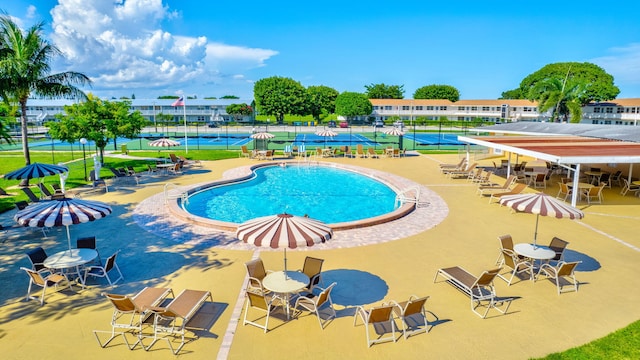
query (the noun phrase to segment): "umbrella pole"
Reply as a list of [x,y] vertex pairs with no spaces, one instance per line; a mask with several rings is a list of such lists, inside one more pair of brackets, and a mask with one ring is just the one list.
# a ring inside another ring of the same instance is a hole
[[286,250],[286,246],[284,249],[284,268],[285,280],[289,279],[288,278],[287,273],[287,265]]
[[537,232],[538,228],[539,214],[537,214],[536,218],[536,222],[534,234],[534,248],[536,248],[537,244]]
[[71,240],[69,227],[70,226],[66,225],[66,229],[68,241],[69,254],[71,255],[71,249],[72,251],[71,244]]

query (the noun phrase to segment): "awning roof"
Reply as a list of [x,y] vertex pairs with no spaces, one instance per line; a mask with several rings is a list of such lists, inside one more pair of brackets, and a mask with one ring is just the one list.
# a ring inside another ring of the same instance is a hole
[[479,136],[475,137],[465,136],[459,136],[458,139],[463,142],[528,156],[543,160],[562,164],[603,163],[640,163],[640,143],[578,136],[545,135],[533,136],[514,136]]
[[531,122],[513,122],[515,123],[500,124],[483,127],[470,130],[470,131],[487,132],[510,134],[533,135],[571,135],[614,140],[628,141],[640,143],[640,126],[618,125],[577,124],[565,123]]

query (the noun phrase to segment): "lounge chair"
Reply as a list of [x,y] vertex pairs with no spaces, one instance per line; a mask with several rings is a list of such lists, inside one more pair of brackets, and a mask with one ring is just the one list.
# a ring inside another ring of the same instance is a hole
[[202,164],[200,160],[189,160],[187,159],[183,156],[179,156],[179,158],[183,166],[198,167],[202,167]]
[[90,173],[90,180],[92,183],[92,190],[96,191],[102,189],[100,188],[104,188],[106,194],[107,192],[108,194],[108,185],[107,185],[105,180],[103,179],[97,179],[96,177],[95,170],[91,170]]
[[46,292],[47,288],[53,287],[57,288],[62,281],[66,281],[69,288],[72,289],[71,284],[63,273],[51,273],[44,277],[42,273],[23,267],[19,268],[25,271],[29,275],[30,279],[28,290],[26,298],[27,301],[31,299],[38,300],[31,296],[31,292],[32,284],[43,288],[42,293],[40,297],[40,302],[41,306],[44,305],[44,299]]
[[[112,255],[106,260],[104,265],[100,264],[100,265],[89,266],[85,268],[83,283],[85,283],[88,276],[98,277],[102,277],[106,278],[110,286],[113,287],[113,285],[124,278],[116,262],[116,259],[118,252],[117,252]],[[118,277],[112,280],[108,273],[112,271],[116,271],[118,273]]]
[[548,247],[556,253],[555,257],[549,260],[551,261],[555,261],[557,262],[564,261],[564,252],[569,243],[570,242],[568,242],[557,237],[553,237]]
[[[282,299],[271,294],[260,294],[246,290],[245,294],[247,298],[245,307],[243,325],[249,324],[263,329],[265,334],[268,330],[268,323],[271,312],[278,307],[286,308]],[[262,312],[266,312],[265,320],[264,326],[256,321],[260,319],[253,320],[247,320],[248,314],[250,308]]]
[[366,156],[366,154],[363,148],[363,146],[362,144],[358,144],[356,150],[356,156],[360,158],[365,158]]
[[[124,295],[112,294],[102,294],[109,300],[113,307],[113,313],[111,321],[112,331],[92,330],[101,348],[105,348],[116,336],[122,335],[127,346],[131,351],[141,342],[142,336],[142,329],[149,314],[148,309],[159,304],[173,292],[168,288],[157,288],[147,287],[132,297]],[[131,334],[137,337],[136,343],[130,345],[125,334]],[[108,333],[112,335],[102,344],[98,335],[101,333]]]
[[[395,333],[397,327],[393,319],[394,309],[396,305],[393,303],[383,303],[382,305],[368,309],[368,310],[361,306],[358,306],[354,315],[354,326],[356,326],[358,317],[362,318],[365,328],[367,345],[369,348],[372,344],[388,341],[392,341],[395,343],[397,340]],[[379,335],[377,339],[372,339],[372,334],[370,334],[370,327],[374,327],[375,333]],[[386,334],[390,334],[391,335],[383,336]]]
[[370,147],[367,150],[367,157],[370,158],[379,158],[379,157],[374,148]]
[[482,171],[480,176],[473,179],[471,180],[475,183],[479,185],[477,186],[488,186],[493,183],[491,183],[490,179],[493,174],[493,173],[492,169],[488,171]]
[[283,156],[287,158],[291,158],[292,156],[292,145],[285,145],[284,149],[283,150]]
[[492,193],[489,199],[489,203],[492,203],[494,199],[499,200],[502,196],[511,195],[516,195],[521,193],[526,189],[527,185],[520,183],[516,183],[512,189],[504,192]]
[[310,281],[306,288],[307,291],[312,292],[313,288],[317,286],[322,284],[321,271],[324,260],[322,259],[307,256],[304,262],[302,271],[308,278],[309,276]]
[[489,195],[494,192],[499,192],[506,191],[511,188],[512,185],[516,182],[517,178],[515,175],[510,175],[505,181],[502,185],[496,184],[497,183],[483,184],[479,185],[477,189],[477,193],[482,196],[483,195]]
[[512,284],[513,278],[517,275],[525,272],[529,272],[529,279],[532,280],[534,279],[534,273],[533,264],[530,259],[521,258],[513,251],[502,249],[503,259],[503,264],[510,268],[509,272],[510,276],[508,280],[503,274],[498,274],[497,276],[505,281],[509,286]]
[[470,173],[467,179],[471,182],[475,182],[474,183],[479,180],[482,176],[484,169],[480,167],[476,167],[475,172]]
[[39,183],[41,182],[37,183],[37,187],[40,189],[41,195],[41,200],[47,199],[51,199],[53,195],[49,190],[44,183]]
[[429,297],[430,296],[419,298],[413,294],[408,300],[399,303],[395,303],[396,307],[394,309],[395,315],[399,317],[402,322],[403,326],[402,332],[405,339],[412,335],[413,335],[423,332],[427,333],[429,331],[428,326],[429,326],[426,314],[425,304]]
[[456,166],[440,167],[441,174],[442,173],[446,175],[451,172],[454,171],[463,171],[467,169],[468,163],[466,158],[463,158],[459,165]]
[[4,189],[0,187],[0,195],[3,196],[9,196],[9,195]]
[[176,155],[174,154],[176,153],[170,153],[169,155],[171,162],[175,163],[179,163],[180,161]]
[[460,163],[455,164],[449,163],[445,163],[439,164],[440,169],[457,169],[461,168],[465,165],[466,161],[466,157],[464,157],[458,162]]
[[[434,284],[439,275],[445,278],[447,282],[469,296],[471,305],[471,310],[482,318],[486,318],[490,309],[495,309],[501,313],[506,314],[513,298],[501,298],[497,296],[494,288],[493,281],[500,272],[501,268],[491,270],[483,271],[480,276],[476,277],[467,271],[460,267],[454,267],[438,269],[434,278]],[[476,310],[480,307],[486,307],[485,313],[481,313]],[[504,309],[499,308],[506,304]]]
[[575,276],[575,268],[581,262],[571,262],[567,263],[563,262],[559,262],[555,267],[547,263],[542,264],[538,272],[538,276],[542,274],[555,281],[557,290],[559,296],[562,292],[562,288],[564,285],[568,285],[572,287],[574,291],[578,292],[578,282]]
[[64,195],[64,193],[62,189],[59,184],[55,183],[51,185],[51,186],[54,191],[53,196],[60,195]]
[[297,147],[297,153],[298,157],[305,157],[305,159],[307,154],[306,151],[306,146],[303,144],[302,144]]
[[16,201],[14,204],[18,211],[22,210],[28,206],[29,204],[28,202],[24,201]]
[[249,292],[255,292],[253,293],[264,294],[269,292],[263,288],[262,281],[266,276],[267,274],[262,259],[259,258],[245,263],[247,271],[248,277],[248,281],[246,290]]
[[[185,344],[185,335],[190,320],[194,318],[199,309],[203,306],[207,299],[213,302],[211,291],[191,290],[185,289],[165,307],[151,307],[149,308],[153,316],[153,340],[148,346],[144,347],[147,351],[159,340],[166,340],[173,354],[176,356]],[[171,339],[167,336],[180,337],[180,345],[174,350]]]
[[30,188],[24,187],[20,189],[28,196],[28,197],[31,202],[38,202],[40,201],[39,197],[36,196]]
[[[327,323],[337,315],[332,303],[330,295],[331,290],[337,284],[334,282],[325,289],[323,289],[317,296],[310,292],[302,295],[298,297],[293,308],[298,308],[299,306],[311,312],[315,313],[318,319],[321,329],[323,329]],[[326,307],[330,313],[328,318],[323,320],[320,315],[320,308]]]
[[478,164],[476,163],[472,163],[472,164],[468,166],[465,170],[456,170],[447,172],[448,177],[452,179],[460,178],[464,178],[467,179],[470,177],[472,177],[475,170]]

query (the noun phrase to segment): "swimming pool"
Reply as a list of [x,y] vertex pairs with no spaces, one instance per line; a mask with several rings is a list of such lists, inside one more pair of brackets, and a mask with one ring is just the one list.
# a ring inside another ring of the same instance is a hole
[[255,176],[245,181],[207,187],[191,193],[188,202],[181,204],[184,210],[199,217],[233,223],[241,223],[256,217],[284,213],[302,216],[306,215],[329,224],[358,221],[364,219],[377,217],[396,210],[396,192],[389,186],[380,181],[352,171],[325,166],[293,165],[283,167],[274,165],[254,169]]

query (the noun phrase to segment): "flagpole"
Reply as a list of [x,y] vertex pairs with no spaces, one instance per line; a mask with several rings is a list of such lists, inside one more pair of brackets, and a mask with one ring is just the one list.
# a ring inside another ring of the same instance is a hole
[[186,107],[186,101],[184,101],[186,99],[183,99],[183,108],[184,124],[184,129],[185,147],[185,153],[188,153],[188,147],[187,128]]

